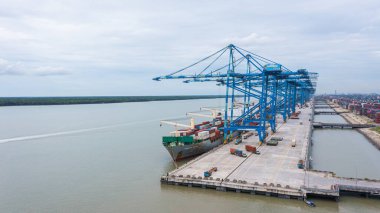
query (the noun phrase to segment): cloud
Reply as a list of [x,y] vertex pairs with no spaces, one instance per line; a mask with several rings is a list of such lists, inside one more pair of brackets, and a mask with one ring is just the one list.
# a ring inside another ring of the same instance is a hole
[[261,35],[253,32],[249,34],[244,36],[237,36],[226,39],[223,41],[226,43],[230,42],[238,45],[248,45],[259,44],[263,44],[271,42],[272,40],[269,36]]
[[[0,11],[0,93],[14,87],[14,95],[42,94],[51,95],[59,94],[74,95],[81,94],[96,95],[105,90],[109,94],[142,95],[167,94],[177,89],[166,89],[167,82],[150,82],[152,77],[169,73],[192,63],[232,43],[285,65],[293,70],[303,67],[315,72],[321,72],[318,92],[327,92],[333,90],[328,86],[339,80],[342,84],[335,84],[341,92],[356,90],[379,92],[380,80],[372,78],[379,72],[373,67],[379,67],[380,33],[380,2],[376,0],[366,0],[359,3],[354,0],[332,1],[328,0],[310,1],[291,0],[287,1],[251,1],[247,0],[229,1],[185,1],[163,0],[152,6],[151,0],[114,0],[99,2],[88,0],[47,1],[43,0],[28,1],[27,0],[3,2]],[[212,85],[203,87],[196,85],[206,93],[216,92],[220,89]],[[42,76],[66,75],[64,78],[56,78],[54,82]],[[348,87],[341,81],[356,82],[357,87]],[[368,80],[375,81],[370,86],[362,87]],[[81,88],[70,92],[65,88]],[[358,79],[358,69],[362,75]]]
[[0,58],[0,75],[22,75],[23,73],[20,68],[20,64],[18,63],[11,63],[8,61],[4,59]]
[[7,75],[20,75],[41,76],[50,76],[63,75],[67,75],[71,73],[69,72],[62,67],[44,66],[28,66],[27,64],[19,62],[11,62],[5,59],[1,58],[0,59],[0,75],[6,76]]
[[22,32],[12,31],[12,30],[0,27],[0,40],[15,41],[26,40],[31,38],[27,35],[28,34]]
[[34,68],[32,72],[36,75],[39,76],[52,76],[63,75],[67,75],[71,73],[69,72],[62,67],[54,67],[48,66],[44,66],[42,67],[38,67]]
[[373,51],[372,54],[377,57],[380,58],[380,50],[375,50],[377,51]]

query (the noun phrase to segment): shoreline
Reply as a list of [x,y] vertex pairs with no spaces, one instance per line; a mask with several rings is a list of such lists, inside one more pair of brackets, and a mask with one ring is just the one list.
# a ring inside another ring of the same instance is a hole
[[[332,107],[333,110],[337,112],[347,112],[349,113],[341,113],[340,116],[349,123],[352,124],[357,123],[361,124],[365,124],[372,121],[368,118],[364,116],[359,117],[351,112],[349,112],[338,105],[330,102],[327,102],[330,107]],[[380,150],[380,134],[374,131],[369,128],[365,128],[361,129],[356,129],[359,133],[363,135],[367,140],[379,150]],[[338,108],[334,107],[338,106]]]
[[106,104],[121,103],[140,102],[163,101],[193,100],[200,99],[212,99],[225,98],[224,95],[190,95],[188,96],[95,96],[73,97],[0,97],[0,107],[23,106],[41,106],[64,105],[72,105],[95,104]]

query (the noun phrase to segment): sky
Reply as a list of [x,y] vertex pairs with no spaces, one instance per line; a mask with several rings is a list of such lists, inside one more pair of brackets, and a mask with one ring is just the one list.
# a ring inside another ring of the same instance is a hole
[[251,0],[223,1],[171,0],[149,1],[145,0],[131,1],[53,0],[49,1],[33,0],[0,0],[0,96],[66,96],[163,95],[224,94],[224,89],[212,83],[200,83],[184,84],[180,81],[171,80],[156,82],[152,78],[170,73],[186,66],[232,43],[238,46],[278,62],[293,70],[303,68],[319,73],[317,93],[352,93],[356,92],[369,93],[380,93],[380,0],[315,0],[261,1]]

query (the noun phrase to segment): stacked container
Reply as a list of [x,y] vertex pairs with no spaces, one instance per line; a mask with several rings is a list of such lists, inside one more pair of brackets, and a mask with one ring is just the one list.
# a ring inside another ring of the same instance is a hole
[[380,112],[377,112],[375,117],[375,121],[376,123],[380,123]]
[[349,104],[348,107],[348,109],[352,112],[354,109],[354,105],[353,104]]
[[205,140],[210,137],[210,135],[209,131],[200,131],[196,133],[196,139],[201,140]]

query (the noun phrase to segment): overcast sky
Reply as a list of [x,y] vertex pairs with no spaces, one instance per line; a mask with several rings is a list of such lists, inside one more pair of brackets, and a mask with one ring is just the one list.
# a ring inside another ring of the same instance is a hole
[[193,94],[223,94],[224,90],[212,84],[184,84],[179,81],[165,81],[157,82],[150,80],[155,76],[164,75],[183,67],[231,43],[281,63],[292,69],[304,68],[320,74],[317,92],[380,92],[380,0],[327,0],[315,1],[311,0],[219,1],[172,0],[149,1],[144,0],[132,1],[96,1],[88,0],[44,1],[0,0],[0,96],[68,96],[91,95],[162,95]]

